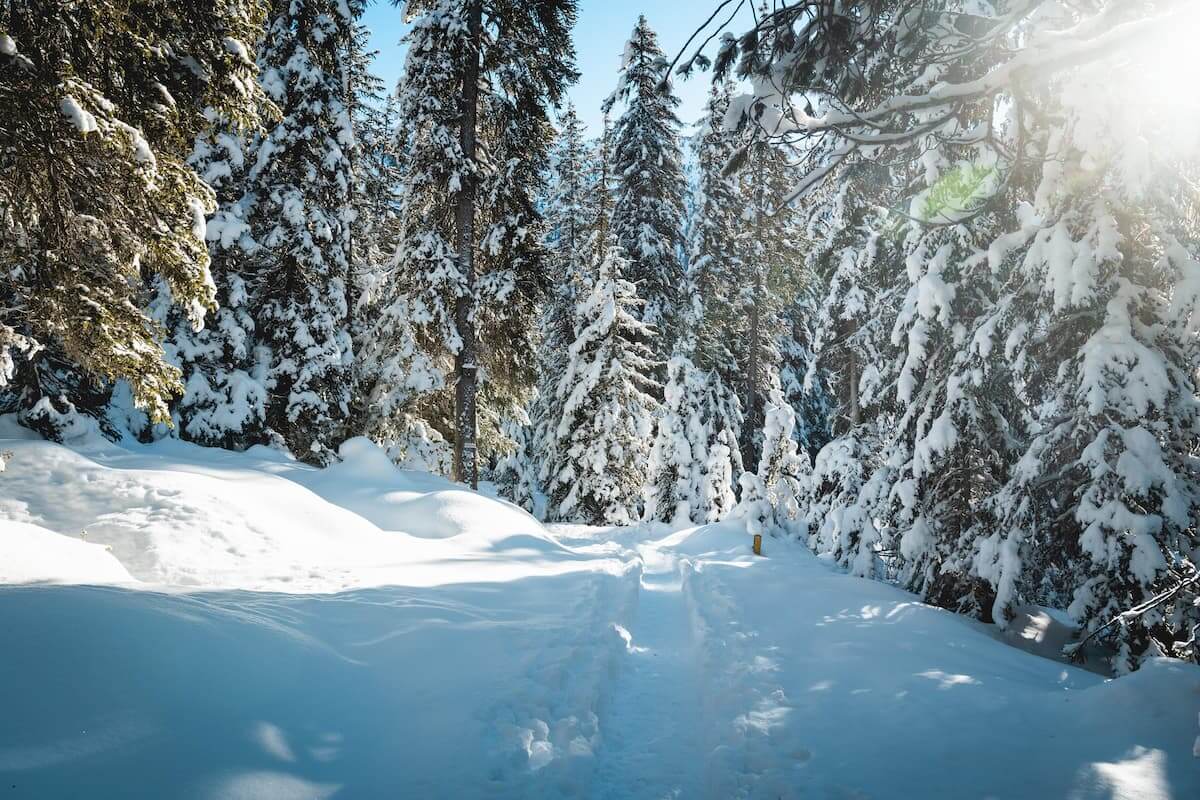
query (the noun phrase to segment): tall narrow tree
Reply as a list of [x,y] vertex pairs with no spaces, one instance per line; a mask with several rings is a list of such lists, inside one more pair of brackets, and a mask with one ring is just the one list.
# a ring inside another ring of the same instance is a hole
[[575,17],[574,0],[519,2],[512,0],[423,0],[406,4],[408,13],[418,15],[407,39],[409,50],[399,97],[405,165],[402,187],[401,233],[393,292],[404,298],[417,329],[418,343],[454,384],[453,398],[433,396],[429,403],[431,416],[454,437],[456,478],[473,485],[478,481],[477,428],[482,407],[490,432],[498,438],[500,418],[525,402],[532,380],[533,316],[546,283],[540,232],[542,220],[534,199],[540,193],[554,132],[548,114],[575,75],[569,33]]
[[351,200],[354,135],[350,111],[350,47],[355,21],[351,4],[329,0],[288,0],[269,24],[260,55],[261,85],[280,110],[280,119],[260,140],[247,181],[247,222],[255,245],[245,264],[254,293],[260,345],[268,351],[266,423],[297,457],[318,462],[330,460],[343,436],[350,411],[352,344],[349,325],[350,232],[354,214]]
[[683,197],[684,187],[678,131],[680,124],[674,112],[679,103],[665,78],[666,64],[656,36],[642,15],[626,45],[618,88],[605,102],[606,111],[623,101],[625,107],[614,128],[614,168],[618,189],[613,215],[613,231],[628,260],[626,279],[635,283],[646,304],[640,318],[658,331],[653,350],[664,364],[671,354],[677,337],[686,296],[679,254],[682,244]]
[[624,257],[613,236],[608,238],[588,294],[580,299],[576,312],[577,337],[570,346],[568,367],[557,388],[561,413],[555,433],[562,443],[548,486],[550,519],[593,524],[631,524],[638,519],[650,446],[651,418],[657,404],[650,392],[660,389],[647,377],[654,367],[646,342],[654,332],[636,317],[641,301],[633,284],[621,277]]

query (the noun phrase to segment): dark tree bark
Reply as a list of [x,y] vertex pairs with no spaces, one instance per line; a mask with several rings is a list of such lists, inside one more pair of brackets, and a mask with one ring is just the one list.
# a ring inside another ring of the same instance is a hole
[[762,234],[763,220],[764,186],[765,177],[763,166],[765,155],[760,147],[756,169],[755,222],[755,254],[752,260],[753,282],[749,320],[749,339],[746,376],[746,406],[742,440],[743,461],[747,469],[755,469],[757,464],[757,438],[763,427],[762,404],[760,395],[761,307],[763,288],[763,238]]
[[[464,279],[463,293],[455,300],[455,318],[462,345],[455,358],[456,377],[454,474],[457,481],[478,489],[477,424],[476,402],[477,394],[478,347],[474,322],[475,246],[475,215],[477,181],[474,174],[469,174],[464,181],[456,206],[456,246]],[[473,0],[468,9],[469,52],[465,56],[462,83],[460,142],[465,156],[471,163],[475,161],[479,88],[482,17],[482,0]]]

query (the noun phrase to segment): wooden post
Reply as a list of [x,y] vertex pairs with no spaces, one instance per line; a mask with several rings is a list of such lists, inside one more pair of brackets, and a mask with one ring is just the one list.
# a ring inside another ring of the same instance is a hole
[[753,551],[755,555],[762,556],[762,538],[761,534],[755,534],[753,538]]

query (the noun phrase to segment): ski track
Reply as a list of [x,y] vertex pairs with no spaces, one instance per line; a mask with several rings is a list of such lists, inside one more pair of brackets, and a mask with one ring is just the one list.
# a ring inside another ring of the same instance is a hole
[[[637,544],[637,557],[641,564],[637,600],[627,625],[617,629],[625,643],[625,653],[601,709],[602,746],[598,755],[593,796],[602,800],[667,800],[702,797],[700,777],[704,761],[700,652],[684,590],[687,562],[664,550],[653,542]],[[688,765],[692,768],[681,772],[680,765]]]

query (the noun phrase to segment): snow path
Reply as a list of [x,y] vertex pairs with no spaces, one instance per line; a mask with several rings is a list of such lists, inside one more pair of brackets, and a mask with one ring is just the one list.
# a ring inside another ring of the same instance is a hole
[[698,777],[704,765],[701,675],[699,669],[700,655],[683,590],[687,563],[652,542],[636,546],[642,567],[636,604],[628,627],[617,630],[626,642],[626,655],[601,711],[602,746],[598,755],[594,795],[602,800],[695,798],[701,796]]

